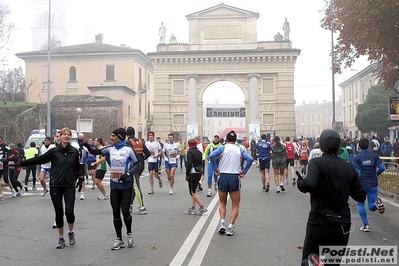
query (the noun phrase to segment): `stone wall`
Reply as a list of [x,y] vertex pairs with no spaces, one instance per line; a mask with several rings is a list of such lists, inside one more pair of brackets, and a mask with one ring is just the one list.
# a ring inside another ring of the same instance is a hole
[[[61,102],[51,103],[51,112],[56,118],[55,126],[58,129],[65,127],[72,129],[76,129],[76,123],[78,116],[76,110],[78,107],[82,109],[80,119],[93,119],[93,133],[85,133],[86,137],[100,137],[104,139],[108,139],[113,129],[118,127],[122,127],[122,101],[112,101],[91,102],[87,101],[65,102]],[[0,107],[0,133],[4,138],[6,143],[20,143],[24,144],[33,129],[39,129],[46,128],[46,124],[47,104],[39,104],[35,106],[13,106],[11,103]]]

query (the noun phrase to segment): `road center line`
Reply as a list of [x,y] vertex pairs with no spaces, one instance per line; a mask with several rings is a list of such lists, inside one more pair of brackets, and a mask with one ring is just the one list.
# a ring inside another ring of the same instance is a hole
[[[195,225],[190,233],[186,239],[176,255],[172,261],[169,265],[172,266],[181,266],[192,248],[196,240],[199,236],[201,231],[204,226],[204,225],[210,216],[211,215],[202,215],[201,217]],[[215,206],[219,199],[219,197],[215,195],[208,207],[208,213],[211,213],[215,207]]]

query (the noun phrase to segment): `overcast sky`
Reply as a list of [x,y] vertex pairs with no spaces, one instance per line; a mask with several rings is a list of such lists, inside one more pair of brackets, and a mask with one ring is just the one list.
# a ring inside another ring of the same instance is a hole
[[[178,43],[188,43],[188,22],[185,16],[192,13],[220,4],[221,2],[212,0],[190,1],[192,0],[148,1],[116,0],[111,1],[101,0],[67,0],[68,8],[66,15],[66,29],[69,35],[67,43],[62,45],[69,45],[93,42],[96,34],[103,34],[103,41],[107,44],[117,45],[124,44],[133,48],[142,50],[144,53],[155,52],[159,39],[158,30],[162,21],[166,27],[166,43],[172,34],[177,37]],[[295,100],[299,103],[313,101],[332,100],[331,56],[331,33],[320,28],[320,21],[323,16],[322,10],[324,6],[324,0],[281,0],[277,1],[273,0],[229,0],[222,3],[260,14],[257,25],[258,41],[271,41],[278,31],[283,34],[282,29],[285,17],[289,21],[291,30],[290,37],[293,47],[302,50],[295,66]],[[31,0],[2,0],[8,3],[12,13],[12,19],[16,25],[17,30],[14,34],[8,59],[11,67],[23,66],[24,62],[14,56],[14,53],[32,51],[32,35],[30,29],[33,25],[33,8]],[[370,64],[365,60],[360,60],[352,67],[352,71],[347,69],[340,75],[335,75],[336,93],[337,100],[341,92],[338,85],[356,73]]]

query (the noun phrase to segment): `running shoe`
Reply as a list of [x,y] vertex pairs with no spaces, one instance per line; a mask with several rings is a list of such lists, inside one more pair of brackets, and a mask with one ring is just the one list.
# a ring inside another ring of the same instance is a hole
[[170,188],[169,191],[169,195],[173,195],[174,193],[173,188]]
[[228,227],[226,231],[226,235],[229,236],[233,236],[235,234],[234,227],[232,226],[230,227]]
[[56,247],[57,249],[61,249],[65,247],[65,239],[63,238],[59,238],[59,239],[58,243]]
[[296,185],[296,178],[293,178],[293,180],[292,185]]
[[280,187],[277,187],[276,189],[276,193],[280,193]]
[[207,197],[212,197],[213,195],[211,190],[209,188],[207,195]]
[[70,245],[75,245],[76,241],[75,235],[74,232],[68,232],[69,244]]
[[284,192],[285,190],[284,186],[283,185],[282,183],[280,186],[281,191]]
[[133,211],[132,213],[136,215],[143,215],[147,214],[147,211],[145,207],[143,207],[145,206],[141,207]]
[[226,226],[225,222],[221,222],[220,226],[219,231],[220,234],[224,234],[226,231]]
[[21,188],[19,192],[20,192],[20,196],[23,196],[25,193],[25,189],[23,188]]
[[287,184],[288,186],[289,182],[288,179],[285,179],[285,184]]
[[311,254],[309,254],[308,259],[308,265],[311,266],[324,266],[324,264],[319,261],[319,256],[317,254],[313,253]]
[[205,207],[200,207],[198,211],[198,214],[201,215],[208,211],[209,210]]
[[360,226],[360,230],[364,232],[370,232],[370,228],[369,225],[365,225],[361,227]]
[[270,188],[269,182],[268,184],[267,182],[265,192],[269,192]]
[[120,240],[120,238],[117,238],[115,241],[114,245],[111,248],[111,250],[119,250],[120,248],[124,248],[125,246],[124,241]]
[[385,206],[383,204],[381,199],[377,197],[376,200],[376,205],[378,210],[380,214],[383,214],[385,211]]
[[0,195],[0,201],[3,201],[5,197],[1,194]]
[[92,189],[93,191],[96,187],[96,186],[93,182]]
[[96,198],[99,200],[105,200],[109,199],[109,195],[107,194],[102,194]]
[[162,188],[163,186],[163,182],[161,177],[159,180],[159,188]]
[[49,190],[46,188],[42,190],[44,191],[41,192],[41,197],[43,197],[47,194]]
[[22,188],[21,190],[20,188],[20,190],[16,192],[15,196],[18,197],[22,196],[21,195]]
[[184,211],[184,214],[191,215],[196,215],[196,211],[194,207],[190,207],[189,209]]
[[85,199],[84,194],[84,192],[81,192],[80,195],[80,200],[84,200]]
[[150,194],[154,194],[154,190],[153,189],[149,189],[151,190],[147,193]]
[[25,191],[29,191],[29,190],[27,185],[24,185],[24,187]]
[[32,190],[37,190],[37,188],[36,187],[32,187]]
[[262,191],[265,192],[266,192],[266,186],[263,186]]
[[15,198],[16,194],[16,192],[13,188],[12,190],[12,198]]
[[127,236],[127,240],[128,248],[133,248],[135,245],[135,243],[133,239],[133,235],[132,233],[128,233]]

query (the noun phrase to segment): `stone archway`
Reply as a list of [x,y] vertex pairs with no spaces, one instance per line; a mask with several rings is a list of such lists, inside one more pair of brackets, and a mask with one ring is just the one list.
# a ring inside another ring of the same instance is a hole
[[157,52],[148,54],[153,63],[155,79],[154,84],[154,117],[153,129],[157,134],[165,138],[168,133],[172,132],[184,135],[187,130],[187,123],[198,123],[198,132],[202,132],[203,128],[201,115],[202,111],[202,96],[205,89],[211,84],[217,81],[224,80],[230,81],[238,85],[243,91],[245,98],[245,122],[247,127],[250,122],[260,122],[260,132],[275,132],[280,135],[287,136],[295,136],[294,83],[294,66],[300,50],[292,48],[292,43],[288,40],[263,42],[258,42],[256,24],[259,14],[227,5],[221,4],[186,16],[189,22],[190,34],[188,44],[172,43],[168,44],[160,43],[157,48]]

